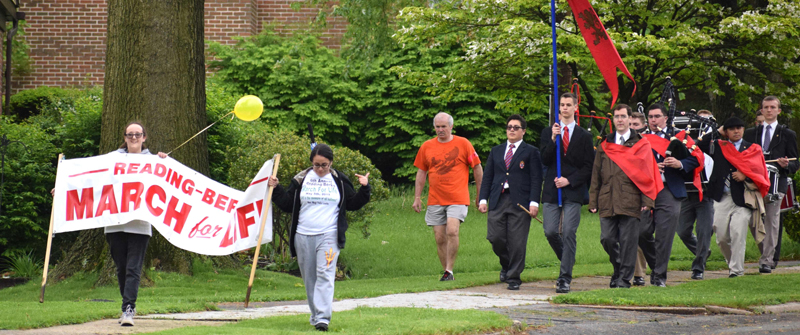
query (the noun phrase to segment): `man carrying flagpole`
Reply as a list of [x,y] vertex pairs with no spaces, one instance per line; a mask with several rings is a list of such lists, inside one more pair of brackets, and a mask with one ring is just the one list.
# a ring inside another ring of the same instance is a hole
[[[581,207],[585,204],[585,196],[591,176],[594,151],[591,134],[575,123],[575,115],[578,108],[576,95],[566,92],[561,97],[559,105],[560,123],[554,123],[551,128],[543,129],[540,142],[542,158],[542,162],[547,168],[542,196],[543,206],[543,228],[549,243],[561,263],[561,267],[556,289],[556,293],[569,293],[576,250],[576,233],[580,220]],[[556,176],[556,164],[557,157],[561,159],[561,176]],[[562,201],[559,207],[558,191],[562,191]],[[560,139],[562,144],[558,151],[555,142]]]

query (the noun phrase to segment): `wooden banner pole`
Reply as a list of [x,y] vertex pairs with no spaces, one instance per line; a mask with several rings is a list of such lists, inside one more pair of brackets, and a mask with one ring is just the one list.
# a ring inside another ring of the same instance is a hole
[[[257,244],[249,279],[244,306],[244,307],[248,308],[251,291],[253,285],[256,268],[262,242],[263,234],[265,229],[266,219],[268,216],[268,211],[271,205],[271,200],[274,188],[268,186],[268,190],[265,202],[265,206],[266,210],[262,213],[260,230]],[[280,159],[280,154],[276,154],[274,158],[275,159],[272,173],[269,177],[277,175]]]
[[[48,271],[49,265],[50,254],[51,250],[53,233],[54,215],[55,207],[55,193],[53,199],[53,204],[51,208],[50,222],[47,242],[45,259],[44,260],[43,277],[41,287],[40,297],[39,302],[42,303],[44,302],[44,297],[47,280]],[[63,154],[59,154],[57,164],[60,165],[60,163],[63,158]]]
[[[776,163],[779,161],[776,159],[772,160],[766,160],[765,163]],[[792,161],[797,160],[797,158],[788,158],[788,161]]]

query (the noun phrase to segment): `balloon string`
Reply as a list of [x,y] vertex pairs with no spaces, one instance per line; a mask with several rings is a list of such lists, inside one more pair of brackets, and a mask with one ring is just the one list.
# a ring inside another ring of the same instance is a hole
[[206,127],[191,137],[175,148],[167,153],[167,155],[169,155],[176,150],[180,148],[187,143],[211,127],[224,118],[234,113],[233,111],[232,111],[227,114],[226,114],[221,117],[216,121]]

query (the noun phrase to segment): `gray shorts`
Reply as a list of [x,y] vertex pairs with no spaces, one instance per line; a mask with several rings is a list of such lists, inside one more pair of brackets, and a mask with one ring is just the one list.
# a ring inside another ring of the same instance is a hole
[[447,218],[455,218],[462,222],[465,220],[468,210],[468,205],[448,205],[444,206],[440,205],[431,205],[427,207],[425,219],[428,226],[446,225],[447,221]]

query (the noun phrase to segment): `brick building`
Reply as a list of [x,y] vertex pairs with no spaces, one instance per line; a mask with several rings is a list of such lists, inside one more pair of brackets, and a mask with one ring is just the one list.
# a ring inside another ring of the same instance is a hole
[[[25,39],[30,47],[29,53],[32,63],[32,73],[21,77],[12,73],[12,87],[14,92],[44,86],[68,87],[102,85],[104,77],[107,7],[106,0],[21,0],[19,10],[26,13]],[[264,24],[273,24],[278,32],[288,32],[306,27],[309,21],[317,15],[317,9],[307,8],[297,11],[290,7],[293,2],[300,2],[304,0],[205,0],[205,39],[232,45],[234,36],[250,36],[260,32]],[[328,29],[322,33],[323,42],[329,47],[338,47],[345,29],[345,19],[329,18]]]

